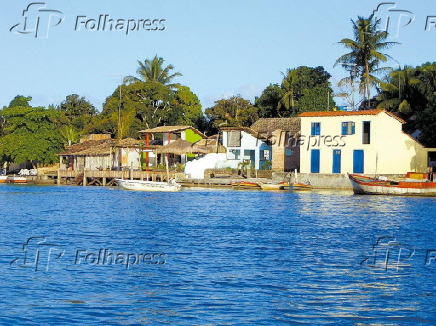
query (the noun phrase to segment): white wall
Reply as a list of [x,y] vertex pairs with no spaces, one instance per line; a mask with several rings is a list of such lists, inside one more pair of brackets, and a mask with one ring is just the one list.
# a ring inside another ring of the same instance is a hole
[[[406,134],[402,132],[402,123],[396,119],[383,112],[376,115],[365,115],[322,117],[301,117],[301,133],[304,137],[305,141],[300,150],[300,168],[302,173],[311,173],[311,149],[320,149],[320,173],[332,173],[333,161],[333,149],[341,149],[341,174],[353,173],[353,150],[364,150],[364,174],[404,174],[408,172],[415,172],[426,171],[427,150],[421,145]],[[340,144],[346,144],[343,146],[327,146],[324,141],[325,136],[341,136],[342,128],[342,122],[355,121],[355,134],[342,137]],[[311,126],[313,122],[321,122],[321,135],[324,136],[322,143],[314,145],[314,138],[309,145],[309,137],[311,133]],[[363,121],[371,121],[371,139],[370,144],[363,144]]]
[[[228,133],[230,132],[224,131],[223,134],[223,144],[227,149],[227,158],[226,162],[228,167],[234,168],[238,168],[238,164],[243,162],[245,160],[250,159],[250,157],[244,157],[244,150],[255,150],[255,169],[260,169],[260,165],[264,162],[260,163],[260,150],[269,150],[271,155],[272,148],[260,140],[245,131],[241,131],[241,147],[227,147]],[[239,159],[233,159],[233,153],[230,152],[233,150],[240,150],[240,154]]]

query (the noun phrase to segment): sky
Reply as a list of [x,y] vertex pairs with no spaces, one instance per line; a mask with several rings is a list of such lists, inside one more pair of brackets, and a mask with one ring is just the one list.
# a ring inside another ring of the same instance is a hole
[[[401,43],[386,52],[396,60],[387,64],[392,67],[421,64],[436,61],[436,4],[435,0],[404,1],[304,0],[134,0],[117,1],[51,0],[44,1],[0,0],[0,36],[2,47],[0,54],[0,107],[7,105],[17,95],[32,96],[32,106],[44,106],[61,103],[69,93],[84,96],[99,110],[107,97],[113,93],[123,76],[135,75],[139,60],[151,59],[156,55],[164,58],[166,64],[171,64],[184,75],[174,80],[187,86],[198,96],[204,108],[211,107],[216,100],[238,94],[252,101],[271,83],[281,83],[282,75],[287,69],[305,65],[311,67],[322,66],[332,75],[331,82],[334,87],[346,74],[342,67],[333,67],[337,58],[347,52],[338,42],[343,38],[352,37],[351,19],[376,13],[390,33],[390,41]],[[109,23],[98,25],[98,19],[106,15],[106,19],[129,21],[129,31],[126,23],[118,26],[119,30],[109,30]],[[156,31],[145,31],[143,22],[148,19],[155,21]]]

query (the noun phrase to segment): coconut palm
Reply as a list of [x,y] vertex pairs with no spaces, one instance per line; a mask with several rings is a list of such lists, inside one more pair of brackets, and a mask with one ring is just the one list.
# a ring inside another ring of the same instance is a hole
[[167,86],[171,88],[177,87],[179,84],[171,84],[171,82],[174,78],[178,76],[182,76],[181,72],[176,72],[172,73],[174,66],[170,64],[164,68],[164,59],[156,55],[152,60],[146,59],[144,62],[138,61],[139,66],[137,70],[138,77],[130,76],[124,77],[124,83],[146,82],[157,82]]
[[422,83],[420,79],[416,77],[416,70],[407,66],[403,69],[392,71],[387,82],[381,82],[380,84],[382,91],[378,96],[378,100],[382,101],[378,106],[378,108],[383,108],[388,110],[402,113],[407,115],[412,113],[412,107],[414,99],[417,95],[417,87],[421,87]]
[[296,104],[295,97],[296,96],[294,88],[294,77],[292,71],[293,70],[288,69],[286,74],[282,73],[282,74],[284,78],[282,82],[281,88],[282,88],[284,92],[283,96],[279,102],[278,105],[279,116],[282,117],[281,116],[280,112],[284,109],[289,112],[290,109],[294,114],[296,112],[295,108]]
[[349,73],[352,80],[359,79],[360,91],[369,104],[371,86],[372,87],[379,85],[380,81],[376,75],[390,68],[379,67],[381,63],[388,61],[390,56],[379,51],[389,48],[398,42],[385,42],[389,34],[385,31],[380,31],[378,27],[380,23],[380,19],[375,19],[373,14],[367,18],[360,17],[355,21],[351,20],[353,28],[354,39],[345,38],[338,42],[351,51],[337,59],[335,65],[342,65]]

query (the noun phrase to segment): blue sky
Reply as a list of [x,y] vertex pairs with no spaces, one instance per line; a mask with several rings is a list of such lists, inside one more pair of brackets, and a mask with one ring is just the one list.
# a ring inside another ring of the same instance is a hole
[[[23,10],[32,2],[19,0],[0,0],[0,38],[2,43],[0,73],[0,106],[7,105],[16,94],[33,96],[33,106],[58,104],[68,95],[74,93],[84,96],[100,110],[105,98],[111,94],[119,83],[120,76],[135,75],[138,60],[142,61],[155,55],[161,56],[184,75],[176,80],[188,86],[197,94],[205,108],[211,106],[215,100],[237,94],[253,101],[268,84],[281,82],[281,72],[303,65],[312,66],[323,66],[332,76],[331,81],[334,86],[346,73],[339,67],[333,68],[334,62],[345,50],[337,42],[343,38],[352,36],[350,19],[371,14],[383,1],[358,1],[333,0],[329,1],[273,0],[167,0],[86,1],[47,0],[45,9],[61,11],[64,19],[59,25],[49,28],[47,38],[35,38],[34,32],[23,34],[9,32],[12,26],[20,24],[14,31],[23,30]],[[425,30],[428,16],[436,16],[436,2],[432,0],[420,0],[419,3],[412,1],[387,1],[396,4],[383,6],[378,12],[384,22],[389,13],[391,17],[389,28],[394,31],[398,21],[404,26],[414,16],[413,22],[399,29],[398,37],[390,39],[401,43],[387,52],[403,65],[417,65],[429,61],[436,61],[436,18],[429,18],[429,31]],[[77,16],[86,16],[83,20],[98,19],[99,15],[108,15],[113,19],[164,19],[165,31],[133,31],[126,35],[125,31],[89,31],[82,26],[80,31],[75,30]],[[58,16],[52,16],[51,26],[57,22]],[[48,16],[42,12],[40,21],[45,21]]]

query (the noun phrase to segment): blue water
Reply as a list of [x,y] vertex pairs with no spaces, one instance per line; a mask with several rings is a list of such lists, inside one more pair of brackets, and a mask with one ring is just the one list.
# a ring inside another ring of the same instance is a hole
[[[4,185],[0,187],[1,212],[0,243],[0,325],[249,325],[415,325],[436,324],[436,287],[435,198],[423,198],[355,196],[347,192],[318,192],[300,193],[193,189],[175,193],[143,193],[96,187],[15,186]],[[100,249],[115,254],[130,254],[131,263],[128,267],[121,258],[116,264],[112,258],[98,263],[91,259],[97,256]],[[390,256],[383,260],[385,251],[373,247],[378,239],[385,236],[397,238],[381,239],[379,245],[388,244]]]

